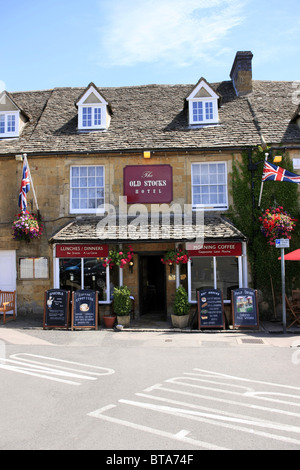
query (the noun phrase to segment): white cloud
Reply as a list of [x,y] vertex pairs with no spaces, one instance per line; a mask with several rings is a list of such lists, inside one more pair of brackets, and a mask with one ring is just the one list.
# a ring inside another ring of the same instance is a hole
[[116,0],[107,4],[106,11],[109,15],[101,20],[106,24],[101,30],[101,41],[102,45],[101,56],[103,61],[103,46],[107,58],[105,62],[111,65],[135,65],[139,63],[148,63],[163,60],[178,65],[187,65],[197,61],[201,58],[209,58],[211,51],[223,46],[222,41],[231,29],[243,22],[242,11],[244,2],[240,0],[142,0],[138,2],[134,0]]

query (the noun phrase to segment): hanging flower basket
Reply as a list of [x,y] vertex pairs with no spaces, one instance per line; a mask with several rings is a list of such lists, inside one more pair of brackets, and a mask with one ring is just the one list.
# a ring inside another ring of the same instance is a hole
[[177,250],[171,250],[166,253],[162,259],[161,257],[161,262],[164,264],[172,265],[179,264],[187,264],[189,258],[188,254],[186,250],[179,249]]
[[129,251],[126,253],[122,252],[124,251],[110,250],[109,253],[106,263],[105,261],[103,264],[104,267],[109,266],[110,270],[111,269],[115,266],[122,268],[128,263],[132,260],[134,254],[131,247],[129,247]]
[[275,245],[275,240],[282,238],[291,239],[291,232],[294,230],[297,220],[293,218],[283,210],[283,207],[278,207],[274,208],[267,209],[264,213],[259,219],[261,223],[261,230],[264,235],[268,240],[268,244]]
[[41,218],[36,215],[27,211],[21,213],[16,216],[17,217],[12,226],[14,240],[24,241],[29,242],[34,239],[38,239],[41,237],[44,227]]

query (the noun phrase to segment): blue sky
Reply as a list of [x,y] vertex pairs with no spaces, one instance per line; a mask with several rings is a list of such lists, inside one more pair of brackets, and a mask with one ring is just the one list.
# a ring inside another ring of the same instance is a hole
[[253,78],[257,80],[300,80],[300,0],[85,0],[15,0],[11,2],[0,0],[0,20],[2,41],[0,55],[0,90],[15,91],[37,90],[67,86],[86,86],[92,81],[98,86],[127,86],[149,84],[195,84],[203,75],[210,83],[228,79],[236,51],[252,50],[253,54]]

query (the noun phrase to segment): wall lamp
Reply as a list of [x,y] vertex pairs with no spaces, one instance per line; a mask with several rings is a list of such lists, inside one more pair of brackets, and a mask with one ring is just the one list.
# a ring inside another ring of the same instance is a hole
[[23,155],[17,154],[19,155],[15,155],[15,160],[21,162],[23,162]]
[[129,262],[129,269],[132,274],[133,272],[134,262],[133,257]]
[[151,152],[149,151],[144,151],[143,153],[144,159],[150,159],[151,157]]

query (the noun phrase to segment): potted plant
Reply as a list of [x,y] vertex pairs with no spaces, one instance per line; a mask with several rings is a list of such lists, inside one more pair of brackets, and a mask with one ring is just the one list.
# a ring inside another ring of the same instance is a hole
[[174,312],[171,316],[172,323],[174,327],[181,328],[185,328],[188,326],[190,305],[188,301],[188,295],[186,291],[183,286],[179,286],[176,290],[174,305]]
[[117,320],[118,324],[122,324],[124,326],[128,326],[130,323],[131,301],[129,288],[126,286],[121,286],[116,288],[115,286],[113,296],[114,294],[114,312],[117,316]]

